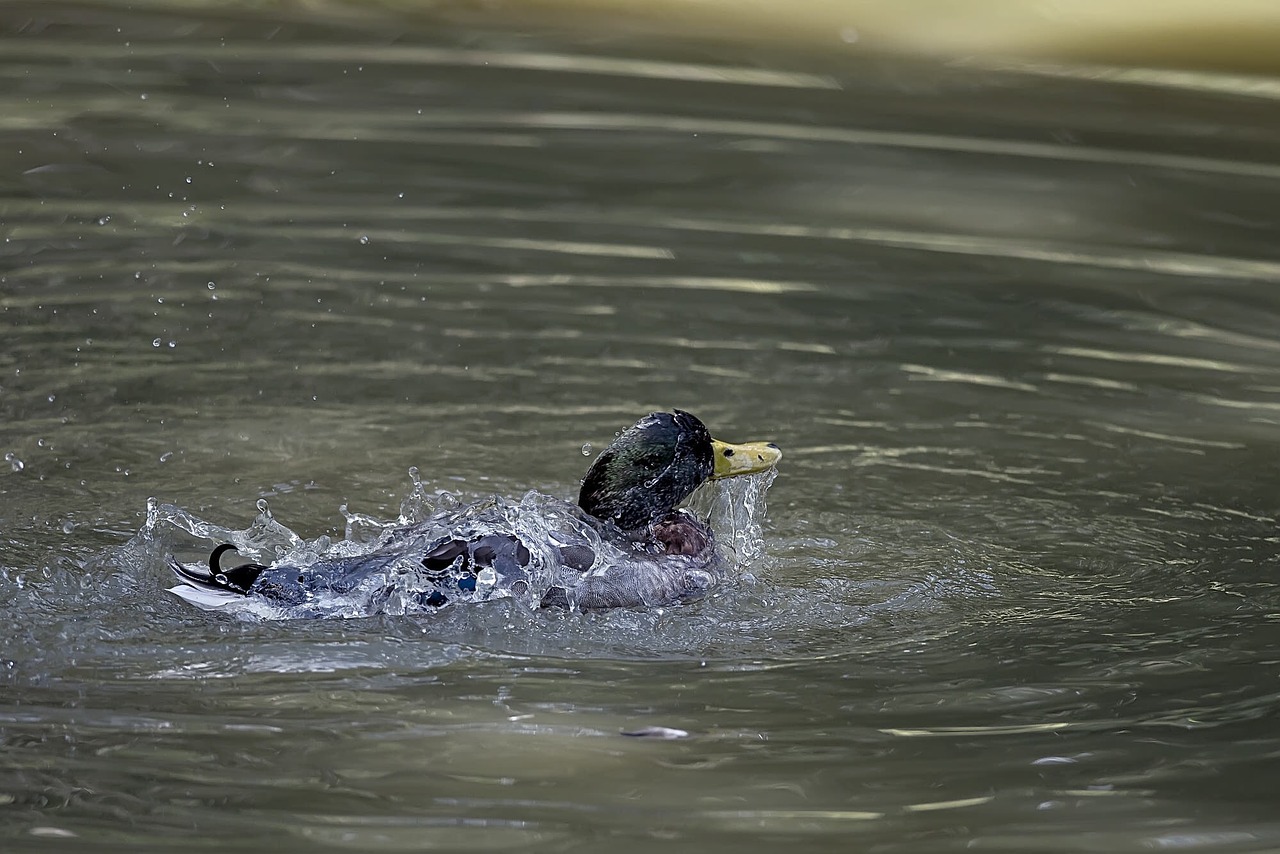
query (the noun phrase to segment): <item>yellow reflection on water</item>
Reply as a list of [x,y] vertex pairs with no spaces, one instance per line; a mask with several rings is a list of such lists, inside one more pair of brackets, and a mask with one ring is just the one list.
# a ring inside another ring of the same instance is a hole
[[1038,0],[802,0],[786,3],[744,3],[739,0],[655,0],[641,5],[623,0],[569,0],[525,5],[527,14],[556,15],[587,26],[645,28],[660,34],[800,43],[810,46],[943,57],[1014,57],[1188,69],[1280,70],[1280,5],[1271,0],[1128,0],[1059,0],[1049,3]]

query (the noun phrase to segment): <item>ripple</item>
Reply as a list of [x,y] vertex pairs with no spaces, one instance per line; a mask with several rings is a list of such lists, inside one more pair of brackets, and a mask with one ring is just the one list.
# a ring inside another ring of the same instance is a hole
[[1178,445],[1186,445],[1207,448],[1242,449],[1248,446],[1241,443],[1187,437],[1128,427],[1102,422],[1091,423],[1108,432],[1141,437]]
[[[681,63],[618,57],[526,52],[515,50],[480,50],[412,45],[297,44],[281,47],[240,41],[231,52],[224,43],[184,42],[182,54],[185,59],[217,63],[221,66],[278,61],[284,56],[295,62],[332,64],[353,63],[507,69],[547,73],[614,76],[699,83],[809,89],[840,89],[840,84],[831,76],[739,66]],[[125,48],[86,41],[61,40],[44,42],[27,39],[0,39],[0,49],[7,57],[62,59],[69,51],[82,61],[170,59],[174,51],[170,43],[131,43]]]
[[1055,78],[1168,89],[1280,101],[1280,81],[1271,76],[1228,73],[1172,68],[1138,67],[1081,63],[1066,64],[1010,59],[972,57],[955,61],[957,67],[977,67],[995,71],[1009,71]]
[[456,111],[432,114],[430,123],[453,123],[619,132],[660,131],[754,137],[811,142],[828,142],[910,150],[929,150],[957,153],[1090,163],[1280,180],[1280,165],[1263,162],[1235,160],[1001,139],[939,134],[812,126],[737,120],[721,120],[645,114],[518,113],[493,114],[481,112]]
[[1133,352],[1071,346],[1046,346],[1045,351],[1058,355],[1137,364],[1156,365],[1233,373],[1242,373],[1277,372],[1280,368],[1266,368],[1237,364],[1224,361],[1166,354]]
[[1031,384],[1006,379],[1002,377],[963,371],[947,370],[922,365],[904,364],[899,367],[904,371],[913,375],[913,379],[941,382],[965,383],[1024,392],[1038,392],[1037,387]]

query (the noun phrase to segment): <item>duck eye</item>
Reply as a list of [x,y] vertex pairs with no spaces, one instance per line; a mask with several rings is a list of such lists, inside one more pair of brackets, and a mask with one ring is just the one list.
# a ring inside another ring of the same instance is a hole
[[734,456],[734,449],[724,449],[723,454],[726,458]]

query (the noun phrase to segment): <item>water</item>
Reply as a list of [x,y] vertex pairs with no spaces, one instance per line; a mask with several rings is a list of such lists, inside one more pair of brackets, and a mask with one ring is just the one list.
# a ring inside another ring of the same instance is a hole
[[[103,5],[13,5],[0,12],[0,324],[0,601],[6,628],[0,648],[0,828],[5,850],[579,850],[743,850],[793,844],[810,850],[1265,851],[1280,846],[1273,782],[1280,764],[1277,496],[1280,129],[1270,88],[1233,89],[1210,77],[1111,77],[798,54],[616,36],[604,39],[382,12],[367,17]],[[696,412],[720,439],[776,441],[786,452],[759,532],[726,537],[746,565],[712,597],[691,606],[582,615],[494,602],[423,617],[259,622],[197,611],[173,596],[159,554],[121,551],[145,525],[149,497],[225,530],[246,530],[262,501],[301,541],[337,540],[399,515],[414,465],[431,495],[572,497],[594,450],[645,412],[677,406]],[[649,726],[686,731],[688,738],[623,738]]]

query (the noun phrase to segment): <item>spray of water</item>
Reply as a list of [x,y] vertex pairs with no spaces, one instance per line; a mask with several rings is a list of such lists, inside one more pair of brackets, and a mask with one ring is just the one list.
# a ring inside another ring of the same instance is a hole
[[[422,594],[439,581],[425,572],[419,560],[432,543],[447,539],[472,540],[491,535],[513,536],[530,551],[526,576],[519,585],[507,583],[492,569],[482,568],[462,590],[450,589],[450,603],[511,599],[533,611],[551,586],[576,582],[579,572],[562,566],[555,545],[567,540],[588,545],[596,561],[583,573],[602,572],[626,557],[620,549],[606,540],[573,503],[532,490],[516,501],[494,496],[466,503],[457,495],[424,482],[416,468],[409,470],[411,486],[395,519],[382,519],[341,508],[346,524],[343,538],[335,542],[325,535],[308,541],[275,519],[266,501],[258,501],[258,514],[249,528],[238,530],[210,523],[177,506],[149,501],[145,525],[124,550],[159,564],[169,552],[203,552],[220,542],[232,543],[244,557],[266,565],[308,568],[353,558],[376,557],[381,563],[367,583],[341,593],[326,591],[308,600],[304,606],[282,607],[250,597],[231,603],[230,611],[262,618],[403,614],[422,609]],[[760,524],[765,511],[764,497],[777,472],[712,482],[695,494],[688,506],[712,525],[730,573],[758,559],[765,545]],[[403,547],[403,557],[394,556]]]
[[769,469],[759,474],[712,481],[700,488],[690,500],[689,507],[702,518],[708,519],[723,553],[730,563],[740,568],[750,565],[763,555],[765,546],[762,525],[766,512],[765,494],[778,475],[777,469]]

